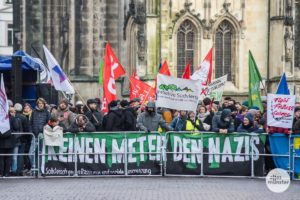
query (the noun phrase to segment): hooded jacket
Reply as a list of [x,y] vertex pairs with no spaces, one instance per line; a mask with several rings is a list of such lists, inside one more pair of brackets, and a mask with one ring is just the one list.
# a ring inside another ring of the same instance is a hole
[[[216,115],[213,117],[212,124],[212,131],[215,132],[219,132],[220,129],[227,129],[228,131],[228,133],[233,132],[234,132],[234,125],[233,121],[231,117],[231,110],[227,109],[224,109],[221,114],[222,115]],[[227,123],[224,119],[228,117],[230,117],[230,121],[228,122]]]
[[137,126],[139,130],[144,131],[158,131],[159,126],[160,127],[168,131],[172,131],[173,129],[173,128],[167,125],[165,121],[160,114],[159,114],[155,112],[151,114],[148,113],[148,111],[145,111],[138,116],[137,122]]
[[134,109],[130,107],[127,107],[123,109],[123,114],[125,119],[124,124],[124,131],[135,131],[137,130],[137,126],[136,128],[137,121],[135,111]]
[[124,131],[124,126],[125,118],[123,114],[122,110],[118,109],[114,110],[110,110],[106,116],[105,117],[104,130],[106,131],[110,131],[114,132],[119,131]]
[[249,133],[254,132],[258,132],[259,130],[259,128],[257,124],[255,123],[253,115],[251,113],[247,113],[244,117],[245,119],[246,117],[249,121],[250,122],[249,125],[245,126],[243,122],[241,123],[237,129],[237,132],[247,132]]

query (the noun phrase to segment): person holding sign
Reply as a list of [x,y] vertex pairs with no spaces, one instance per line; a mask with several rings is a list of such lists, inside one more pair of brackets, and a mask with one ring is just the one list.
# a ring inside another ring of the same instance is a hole
[[213,132],[224,133],[224,134],[234,132],[234,123],[231,114],[231,110],[228,109],[224,109],[221,114],[222,115],[216,115],[213,117],[212,124],[212,130]]

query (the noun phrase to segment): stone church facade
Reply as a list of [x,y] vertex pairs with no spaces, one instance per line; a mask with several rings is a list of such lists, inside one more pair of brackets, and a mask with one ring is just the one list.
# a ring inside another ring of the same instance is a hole
[[209,49],[213,46],[213,78],[228,74],[228,81],[225,88],[225,95],[230,95],[238,98],[248,95],[248,51],[251,50],[269,92],[274,92],[282,72],[286,72],[291,90],[296,89],[298,95],[300,91],[300,0],[294,0],[42,0],[21,1],[20,9],[21,17],[21,31],[20,47],[35,56],[32,46],[42,55],[41,45],[45,44],[54,55],[62,66],[81,95],[86,98],[97,97],[102,94],[98,82],[98,74],[100,62],[104,55],[106,41],[110,43],[127,73],[125,77],[117,81],[119,98],[126,98],[129,94],[129,84],[128,77],[136,70],[138,75],[144,80],[152,84],[161,62],[167,59],[172,75],[180,77],[186,64],[190,62],[194,70],[199,66]]

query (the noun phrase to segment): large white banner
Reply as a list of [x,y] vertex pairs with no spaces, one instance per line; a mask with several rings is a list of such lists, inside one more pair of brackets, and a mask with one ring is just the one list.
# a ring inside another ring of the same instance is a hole
[[216,101],[221,101],[224,89],[227,80],[227,76],[229,75],[225,75],[221,77],[214,80],[208,85],[207,92],[207,96]]
[[157,107],[163,107],[172,109],[181,110],[196,111],[201,90],[201,80],[190,80],[178,78],[167,76],[161,74],[157,74],[157,101],[156,103]]
[[270,126],[286,128],[292,128],[293,119],[294,115],[295,101],[295,95],[286,95],[272,94],[268,94],[267,99],[267,125]]

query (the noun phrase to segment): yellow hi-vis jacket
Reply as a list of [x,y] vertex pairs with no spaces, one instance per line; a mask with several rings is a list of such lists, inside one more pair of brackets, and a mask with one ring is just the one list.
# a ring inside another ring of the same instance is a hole
[[[187,131],[199,131],[199,129],[193,125],[193,124],[190,120],[186,120],[186,124],[185,129]],[[198,126],[200,126],[200,121],[197,119],[195,124]]]

